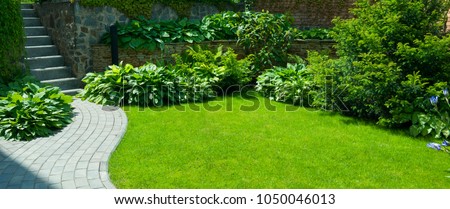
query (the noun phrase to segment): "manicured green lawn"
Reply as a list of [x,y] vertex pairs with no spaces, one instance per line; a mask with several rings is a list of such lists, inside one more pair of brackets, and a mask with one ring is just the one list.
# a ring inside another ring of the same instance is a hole
[[[450,155],[426,148],[427,141],[409,137],[404,133],[385,130],[370,124],[334,114],[309,110],[301,108],[294,112],[285,110],[291,105],[273,102],[276,111],[269,110],[263,106],[268,100],[258,97],[261,106],[253,111],[243,111],[239,108],[255,105],[255,101],[235,97],[209,102],[209,107],[200,107],[198,111],[188,105],[159,108],[145,108],[143,112],[134,107],[125,107],[129,121],[127,133],[111,159],[109,165],[111,179],[118,188],[308,188],[450,188],[450,171]],[[205,111],[215,105],[223,105],[218,111]],[[186,111],[179,110],[186,107]]]

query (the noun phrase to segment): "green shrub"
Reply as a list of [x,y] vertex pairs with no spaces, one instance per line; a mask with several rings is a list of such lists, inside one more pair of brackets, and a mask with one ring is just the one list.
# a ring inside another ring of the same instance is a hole
[[237,40],[237,31],[239,26],[243,21],[242,16],[238,13],[231,11],[227,11],[225,12],[219,13],[211,15],[205,16],[202,20],[202,28],[208,31],[212,34],[211,38],[214,40]]
[[288,53],[287,52],[295,38],[297,31],[295,28],[291,27],[292,21],[285,15],[275,15],[267,12],[245,12],[241,13],[243,21],[239,26],[237,32],[238,40],[238,44],[244,47],[247,52],[255,55],[255,59],[254,63],[255,67],[258,71],[262,71],[273,66],[279,66],[286,65],[288,57]]
[[0,3],[0,10],[2,13],[0,16],[0,30],[2,35],[0,37],[0,82],[5,84],[11,82],[14,78],[18,77],[23,74],[23,70],[20,62],[24,54],[24,34],[22,18],[20,11],[20,1],[16,0],[2,0]]
[[214,78],[214,85],[217,91],[222,91],[219,93],[225,93],[233,86],[243,86],[250,82],[254,74],[249,69],[252,62],[249,58],[238,60],[237,56],[231,48],[228,48],[226,52],[224,52],[222,46],[218,47],[216,52],[211,52],[213,51],[203,49],[199,46],[195,46],[188,49],[185,54],[181,55],[174,54],[176,65],[200,75],[202,77]]
[[340,59],[334,60],[313,56],[308,60],[315,77],[316,87],[314,101],[316,105],[331,104],[341,104],[348,108],[348,114],[375,120],[382,125],[399,127],[410,126],[414,115],[418,113],[428,114],[430,111],[428,98],[436,93],[437,89],[441,89],[450,78],[450,66],[447,61],[450,57],[450,37],[444,34],[442,30],[446,12],[448,8],[446,1],[440,0],[427,1],[417,0],[382,0],[378,1],[358,0],[352,12],[355,18],[345,20],[337,19],[333,21],[336,25],[331,34],[337,42],[337,53]]
[[259,76],[257,80],[256,90],[272,100],[298,105],[309,106],[308,97],[312,82],[312,76],[309,71],[306,67],[304,63],[292,64],[288,63],[286,67],[274,67],[273,69],[269,69]]
[[14,88],[7,93],[6,97],[0,97],[0,136],[4,137],[8,140],[30,140],[36,137],[42,137],[51,135],[54,130],[62,128],[71,122],[72,114],[72,109],[70,104],[72,101],[72,97],[62,94],[58,87],[41,87],[34,83],[28,83],[22,84],[16,83],[10,85]]

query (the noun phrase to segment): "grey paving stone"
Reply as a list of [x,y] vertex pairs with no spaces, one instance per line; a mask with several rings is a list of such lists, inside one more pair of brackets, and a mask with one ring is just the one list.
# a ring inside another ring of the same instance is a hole
[[110,155],[116,147],[124,133],[128,122],[125,114],[121,109],[117,111],[102,111],[101,106],[86,102],[77,99],[72,103],[75,108],[75,113],[74,122],[54,135],[49,137],[39,138],[29,142],[11,142],[0,139],[0,152],[5,155],[0,155],[0,188],[35,188],[39,189],[54,188],[115,188],[109,179],[107,164]]
[[16,185],[17,185],[21,184],[22,180],[23,182],[24,176],[22,175],[18,176],[15,176],[10,179],[9,184]]
[[85,178],[76,178],[75,180],[75,184],[77,188],[89,186],[88,180]]
[[62,184],[62,188],[67,189],[76,189],[75,181],[73,180],[69,180],[67,181],[63,181]]
[[34,187],[35,181],[29,180],[25,181],[22,181],[21,184],[21,189],[33,189]]
[[36,183],[34,188],[39,189],[48,189],[49,187],[50,186],[46,183],[41,182],[37,183]]
[[62,189],[63,188],[61,183],[57,183],[49,185],[49,188],[54,189]]
[[64,181],[73,180],[75,175],[74,172],[65,172],[67,173],[63,173],[62,176],[62,181]]

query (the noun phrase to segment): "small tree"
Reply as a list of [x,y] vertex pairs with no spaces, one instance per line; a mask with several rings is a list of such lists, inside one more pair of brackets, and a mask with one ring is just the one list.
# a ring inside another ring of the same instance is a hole
[[22,18],[20,11],[20,0],[2,0],[0,3],[0,30],[2,35],[0,37],[0,83],[7,83],[11,81],[16,77],[22,74],[22,65],[20,64],[24,53],[24,34]]

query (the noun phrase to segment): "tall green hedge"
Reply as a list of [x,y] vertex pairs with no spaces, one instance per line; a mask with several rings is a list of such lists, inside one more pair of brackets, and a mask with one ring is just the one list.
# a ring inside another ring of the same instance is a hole
[[236,3],[241,0],[80,0],[81,4],[85,6],[111,6],[117,9],[125,14],[130,17],[136,17],[141,16],[150,17],[153,5],[159,3],[170,6],[178,12],[182,16],[189,16],[188,12],[194,3],[207,3],[215,5],[221,5],[229,3]]
[[20,0],[1,0],[0,3],[0,48],[0,83],[7,83],[11,81],[16,77],[22,74],[22,68],[20,62],[21,58],[24,53],[24,34],[22,18],[20,10]]

